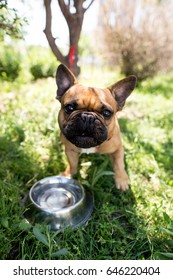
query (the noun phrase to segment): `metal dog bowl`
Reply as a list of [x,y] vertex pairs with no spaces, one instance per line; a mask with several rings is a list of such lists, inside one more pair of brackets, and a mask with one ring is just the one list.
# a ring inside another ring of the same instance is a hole
[[25,209],[24,216],[28,222],[34,225],[36,223],[49,225],[50,229],[54,230],[58,230],[63,229],[69,226],[73,228],[77,227],[85,223],[89,218],[92,212],[93,208],[93,200],[92,195],[81,186],[76,180],[61,176],[52,176],[43,179],[34,184],[30,190],[28,195],[25,201]]

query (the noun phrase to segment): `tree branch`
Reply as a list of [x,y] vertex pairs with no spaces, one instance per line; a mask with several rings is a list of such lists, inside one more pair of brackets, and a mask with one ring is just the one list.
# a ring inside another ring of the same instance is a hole
[[78,16],[83,15],[85,10],[83,7],[83,4],[84,0],[74,0],[74,5],[76,9]]
[[93,4],[94,0],[90,0],[92,1],[89,3],[88,7],[84,9],[84,13],[85,12],[89,9],[92,4]]
[[57,59],[63,63],[65,63],[65,56],[63,56],[61,52],[55,43],[55,38],[53,37],[51,29],[52,25],[52,19],[51,4],[51,0],[44,0],[44,4],[46,12],[46,25],[44,31],[45,34],[49,44],[52,51],[56,57]]
[[64,1],[65,0],[58,0],[59,5],[62,12],[64,16],[67,20],[70,20],[71,16],[70,9],[70,2],[69,0],[67,6]]

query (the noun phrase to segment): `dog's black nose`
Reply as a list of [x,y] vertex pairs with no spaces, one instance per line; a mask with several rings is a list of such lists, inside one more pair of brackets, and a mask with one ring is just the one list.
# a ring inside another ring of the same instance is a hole
[[88,112],[82,112],[81,114],[81,118],[83,122],[83,124],[87,127],[91,125],[93,122],[94,124],[95,119],[96,119],[94,115]]

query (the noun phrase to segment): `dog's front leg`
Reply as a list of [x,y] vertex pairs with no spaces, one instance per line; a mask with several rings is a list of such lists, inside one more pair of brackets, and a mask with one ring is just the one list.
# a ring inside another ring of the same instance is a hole
[[67,176],[72,176],[76,174],[77,172],[79,157],[79,153],[76,152],[70,149],[69,151],[66,147],[65,151],[67,158],[69,164],[67,165],[66,169],[62,174],[62,175]]
[[130,182],[127,174],[125,170],[124,163],[124,151],[122,145],[120,145],[120,146],[115,152],[110,155],[110,157],[113,163],[113,167],[115,174],[115,181],[117,189],[120,189],[124,191],[128,190]]

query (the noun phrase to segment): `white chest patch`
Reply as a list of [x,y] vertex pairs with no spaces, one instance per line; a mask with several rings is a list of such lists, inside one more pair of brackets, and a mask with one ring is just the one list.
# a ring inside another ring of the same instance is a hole
[[88,154],[92,153],[96,153],[96,148],[94,147],[92,148],[85,148],[87,149],[83,148],[81,149],[81,153],[85,153]]

